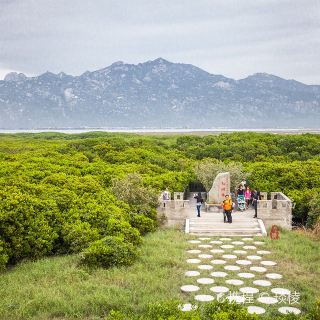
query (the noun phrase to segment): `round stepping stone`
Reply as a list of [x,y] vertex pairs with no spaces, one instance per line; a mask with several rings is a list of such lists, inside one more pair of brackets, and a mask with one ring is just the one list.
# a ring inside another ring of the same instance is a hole
[[262,265],[269,266],[273,266],[277,264],[276,262],[272,261],[262,261],[260,262]]
[[204,248],[212,248],[212,245],[207,245],[209,244],[205,245],[200,245],[197,247]]
[[246,257],[248,258],[246,259],[253,260],[261,260],[261,257],[256,255],[251,255]]
[[200,265],[199,264],[198,269],[203,270],[212,270],[213,268],[213,266],[211,265]]
[[228,274],[224,272],[213,272],[212,271],[211,276],[216,277],[226,277]]
[[271,254],[271,252],[266,250],[260,250],[256,252],[259,253],[257,254],[264,255]]
[[298,308],[286,306],[284,307],[280,307],[278,310],[279,312],[283,314],[287,314],[292,313],[296,315],[300,314],[301,312]]
[[252,241],[255,239],[246,237],[241,239],[244,241]]
[[272,279],[282,279],[283,276],[277,273],[269,273],[265,275],[267,278]]
[[205,241],[205,240],[209,240],[212,238],[206,237],[200,237],[197,239]]
[[201,250],[187,250],[187,252],[193,254],[197,254],[201,253]]
[[223,244],[223,242],[218,240],[214,240],[209,242],[212,244]]
[[187,259],[186,262],[192,264],[197,264],[201,262],[201,260],[197,259]]
[[261,307],[255,306],[248,306],[247,310],[249,314],[261,314],[265,313],[265,309]]
[[249,250],[254,250],[257,248],[254,246],[249,245],[247,246],[243,246],[244,249]]
[[251,287],[243,287],[239,289],[239,291],[245,294],[255,294],[259,292],[259,289]]
[[240,270],[240,267],[238,266],[230,265],[226,265],[228,266],[224,266],[224,268],[225,270],[236,271]]
[[198,256],[199,258],[208,259],[213,257],[213,255],[209,254],[199,254]]
[[238,257],[236,255],[226,254],[222,256],[224,259],[235,259]]
[[233,253],[240,254],[247,254],[247,251],[243,250],[234,250]]
[[228,302],[244,303],[245,301],[245,297],[236,295],[231,295],[226,298],[230,301]]
[[209,251],[212,253],[224,253],[224,250],[220,249],[213,249]]
[[252,271],[259,272],[263,273],[261,272],[266,272],[267,270],[267,269],[263,267],[253,266],[254,267],[250,267],[251,272]]
[[202,242],[198,240],[197,240],[190,240],[187,242],[194,244],[198,244]]
[[199,276],[200,274],[200,272],[196,271],[187,271],[186,273],[185,271],[185,276],[192,277]]
[[240,265],[248,265],[252,264],[252,262],[248,260],[237,260],[236,263]]
[[243,284],[244,282],[242,280],[236,279],[230,279],[226,280],[226,283],[230,285],[233,285],[238,286]]
[[277,299],[273,297],[263,296],[264,297],[260,297],[256,300],[258,301],[265,304],[274,304],[278,302],[278,299]]
[[233,239],[229,238],[219,238],[220,241],[230,241]]
[[216,260],[211,260],[211,263],[215,265],[227,264],[226,263],[226,261],[225,260],[215,259]]
[[246,278],[247,279],[256,277],[255,276],[255,275],[251,273],[238,273],[238,276],[242,278]]
[[287,289],[281,288],[274,288],[270,290],[272,291],[271,292],[277,295],[290,295],[291,293],[291,291]]
[[194,292],[199,290],[200,288],[198,286],[192,285],[183,285],[185,286],[181,286],[181,291],[186,292]]
[[256,245],[264,245],[265,243],[261,241],[254,241],[253,243]]
[[224,249],[229,249],[234,248],[234,245],[221,245],[220,247]]
[[253,284],[260,286],[267,287],[267,286],[271,286],[271,282],[267,280],[256,280],[252,282],[254,283]]
[[181,311],[185,312],[195,310],[197,309],[197,306],[195,305],[189,304],[191,303],[185,303],[187,304],[179,305],[178,307]]
[[245,243],[241,241],[233,241],[232,244],[237,245],[242,245]]
[[214,299],[214,297],[210,295],[197,295],[193,298],[195,298],[195,300],[203,302],[207,302],[215,300]]
[[197,279],[197,282],[200,284],[213,284],[214,282],[214,280],[210,278],[201,278]]
[[218,293],[225,293],[229,291],[229,288],[222,286],[214,286],[216,287],[212,287],[209,289],[213,292]]

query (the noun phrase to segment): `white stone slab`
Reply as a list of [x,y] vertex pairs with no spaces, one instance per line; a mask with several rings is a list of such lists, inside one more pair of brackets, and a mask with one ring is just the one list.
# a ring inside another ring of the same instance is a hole
[[283,314],[287,314],[292,313],[296,315],[300,314],[301,312],[298,308],[287,306],[283,307],[280,307],[278,310],[279,312]]
[[276,262],[272,261],[262,261],[260,262],[262,265],[269,266],[273,266],[277,264]]
[[187,271],[186,273],[185,271],[185,276],[192,277],[199,276],[200,274],[200,272],[196,271]]
[[184,285],[182,286],[181,287],[181,291],[186,292],[194,292],[199,290],[200,288],[198,286],[192,285]]
[[255,239],[246,237],[241,239],[244,241],[252,241]]
[[249,270],[262,273],[267,271],[267,269],[263,267],[254,266],[249,268],[251,269]]
[[230,241],[233,239],[229,238],[219,238],[220,241]]
[[254,241],[253,243],[256,245],[263,245],[266,244],[262,241]]
[[225,268],[223,269],[231,271],[236,271],[240,270],[240,267],[238,266],[232,265],[228,265],[223,267]]
[[287,289],[283,288],[273,288],[272,290],[271,288],[271,292],[277,295],[290,295],[291,293],[291,291]]
[[221,245],[220,247],[223,249],[230,249],[234,248],[234,245]]
[[267,280],[256,280],[252,282],[254,283],[253,284],[260,286],[267,287],[267,286],[271,286],[271,282]]
[[278,302],[278,299],[273,297],[265,296],[261,297],[260,297],[256,300],[259,301],[260,303],[269,304],[274,304]]
[[225,251],[221,249],[213,249],[209,251],[212,253],[224,253]]
[[236,279],[230,279],[226,280],[226,283],[230,285],[233,285],[238,286],[243,284],[244,282],[242,280]]
[[244,303],[245,301],[245,297],[243,296],[235,295],[231,295],[227,297],[226,297],[229,301],[230,302],[235,302],[241,304],[239,303]]
[[225,260],[215,259],[216,260],[211,260],[211,263],[215,265],[227,264],[226,263],[226,261]]
[[282,279],[283,276],[281,274],[275,273],[269,273],[265,275],[267,278],[272,279],[276,279],[274,280],[278,279]]
[[271,252],[266,250],[260,250],[256,252],[259,253],[257,254],[264,255],[271,254]]
[[212,238],[206,237],[199,237],[198,239],[202,241],[210,240]]
[[196,264],[201,263],[201,260],[197,259],[187,259],[186,262],[192,264]]
[[248,260],[237,260],[236,263],[240,265],[248,265],[252,264],[252,262]]
[[243,287],[238,290],[241,292],[247,294],[255,294],[259,292],[259,289],[252,287]]
[[223,244],[223,242],[218,240],[214,240],[209,242],[212,244]]
[[229,291],[229,288],[222,286],[214,286],[216,287],[212,287],[209,289],[213,292],[218,293],[225,293]]
[[255,275],[251,273],[238,273],[238,276],[242,278],[246,278],[247,279],[256,277],[255,276]]
[[198,257],[204,259],[209,259],[213,257],[213,255],[209,254],[199,254]]
[[243,250],[234,250],[233,253],[237,254],[241,254],[242,255],[247,254],[247,251]]
[[256,306],[248,306],[247,310],[249,314],[262,314],[266,312],[266,310],[264,308]]
[[200,248],[212,248],[212,245],[207,244],[203,244],[198,246]]
[[211,265],[200,265],[199,264],[198,269],[203,270],[212,270],[213,268],[213,266]]
[[197,279],[197,282],[200,284],[212,284],[214,283],[214,279],[208,278],[201,278]]
[[235,259],[238,257],[235,255],[230,254],[226,254],[222,256],[224,259]]
[[233,241],[232,244],[237,245],[242,245],[245,243],[241,241]]
[[198,244],[202,242],[198,240],[197,240],[190,240],[187,242],[194,244]]
[[195,298],[195,300],[203,302],[207,302],[215,300],[214,299],[214,297],[210,295],[197,295],[193,298]]
[[200,250],[194,249],[196,250],[187,250],[188,253],[193,254],[197,254],[201,253],[201,250]]
[[212,271],[211,276],[216,277],[226,277],[228,274],[224,272],[213,272]]
[[187,303],[186,304],[180,305],[179,304],[179,309],[182,311],[186,312],[189,311],[194,310],[196,306],[191,305],[193,304]]
[[257,247],[250,245],[246,245],[248,246],[243,246],[244,249],[249,250],[255,250],[256,248]]
[[263,259],[259,256],[255,255],[251,255],[247,256],[247,259],[252,260],[259,260]]

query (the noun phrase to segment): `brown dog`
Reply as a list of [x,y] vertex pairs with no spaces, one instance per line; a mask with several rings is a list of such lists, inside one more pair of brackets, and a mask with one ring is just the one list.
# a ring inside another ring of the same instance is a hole
[[277,226],[276,225],[272,225],[270,233],[270,238],[273,240],[279,240],[280,238],[279,230]]

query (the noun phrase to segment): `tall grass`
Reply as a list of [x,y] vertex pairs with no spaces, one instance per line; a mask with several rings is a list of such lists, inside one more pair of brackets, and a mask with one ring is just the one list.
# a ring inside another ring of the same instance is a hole
[[76,255],[46,258],[35,262],[25,262],[0,276],[0,319],[51,319],[55,318],[64,319],[102,319],[111,309],[142,313],[148,304],[160,301],[166,301],[180,298],[180,287],[186,269],[184,256],[186,247],[185,234],[178,231],[169,230],[156,232],[147,236],[141,249],[141,255],[138,261],[131,267],[115,268],[107,270],[101,269],[90,271],[76,267],[80,257]]

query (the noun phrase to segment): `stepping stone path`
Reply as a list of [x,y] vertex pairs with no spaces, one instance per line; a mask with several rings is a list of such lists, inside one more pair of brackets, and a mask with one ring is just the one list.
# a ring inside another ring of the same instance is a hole
[[[186,252],[187,258],[186,262],[191,266],[193,265],[198,271],[192,269],[185,272],[186,283],[182,285],[180,289],[184,294],[187,302],[179,307],[183,311],[188,311],[193,310],[197,307],[195,303],[204,303],[218,299],[243,304],[247,309],[249,314],[263,314],[269,311],[269,309],[280,314],[300,314],[299,303],[293,307],[287,304],[292,293],[289,288],[282,288],[282,283],[276,283],[283,278],[276,261],[272,261],[272,252],[267,250],[263,250],[264,241],[257,241],[250,237],[239,238],[231,237],[198,237],[200,238],[188,240],[190,246]],[[195,250],[194,246],[198,246]],[[267,259],[265,255],[269,255]]]

